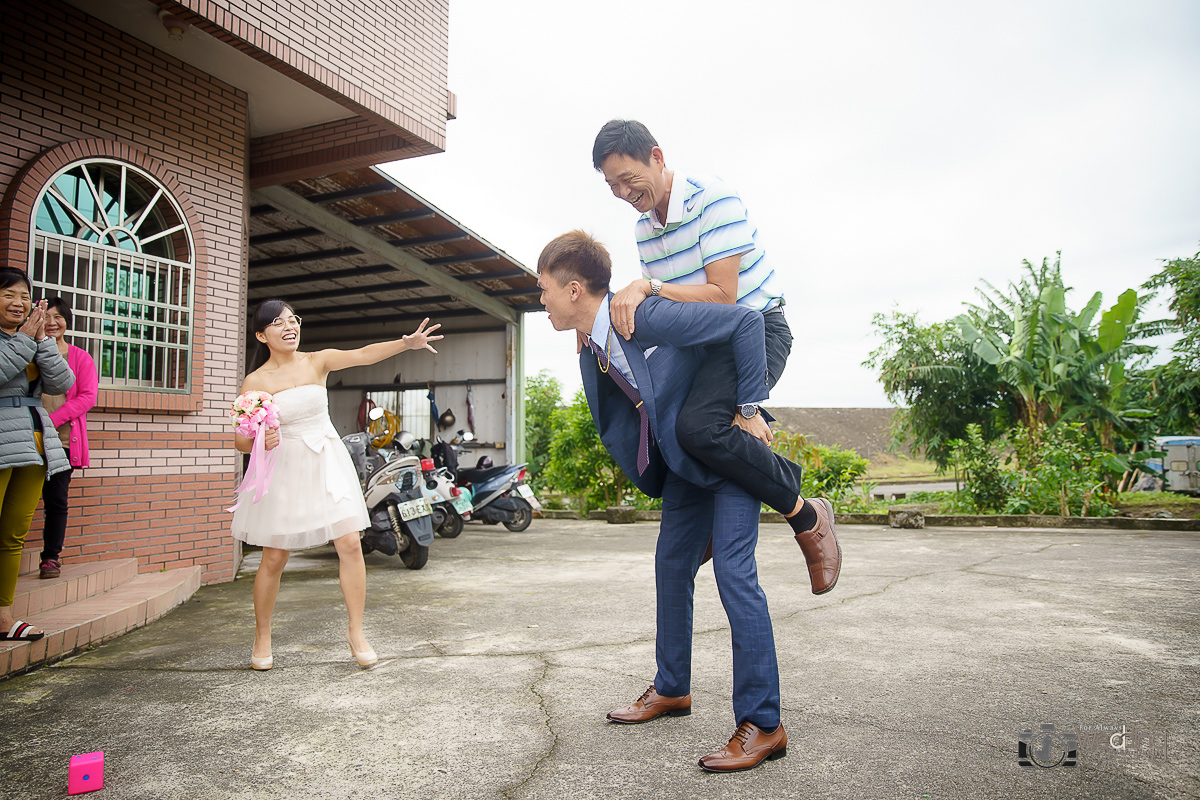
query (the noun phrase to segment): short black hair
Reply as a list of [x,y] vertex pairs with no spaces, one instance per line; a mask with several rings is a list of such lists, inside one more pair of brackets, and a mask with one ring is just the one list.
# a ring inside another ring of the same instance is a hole
[[0,291],[23,282],[32,297],[33,292],[33,288],[30,280],[26,272],[17,268],[5,266],[0,268]]
[[659,145],[645,125],[635,120],[625,120],[615,119],[608,122],[602,127],[595,140],[592,154],[594,170],[600,171],[604,160],[613,154],[626,155],[648,165],[651,160],[651,150]]
[[607,294],[611,278],[611,258],[604,245],[582,230],[575,230],[557,237],[545,246],[538,259],[537,269],[538,275],[550,275],[561,286],[573,280],[579,280],[593,296]]
[[73,314],[70,306],[62,297],[55,297],[47,299],[47,309],[57,309],[65,321],[69,330],[73,324]]

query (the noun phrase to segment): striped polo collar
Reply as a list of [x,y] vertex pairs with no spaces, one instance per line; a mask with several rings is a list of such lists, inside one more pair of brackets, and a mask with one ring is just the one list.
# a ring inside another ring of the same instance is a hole
[[684,211],[686,201],[702,189],[690,181],[681,170],[673,170],[671,194],[668,201],[667,220],[660,224],[656,209],[651,209],[648,213],[648,218],[655,230],[661,230],[668,225],[682,223]]

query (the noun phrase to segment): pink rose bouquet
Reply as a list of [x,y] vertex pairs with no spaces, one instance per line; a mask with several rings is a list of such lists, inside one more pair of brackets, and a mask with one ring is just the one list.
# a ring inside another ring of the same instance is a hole
[[260,391],[248,391],[238,396],[227,412],[237,433],[247,437],[255,437],[261,427],[273,428],[279,426],[279,419],[277,407],[269,393]]
[[277,406],[269,393],[260,391],[248,391],[238,396],[227,413],[237,433],[254,439],[249,463],[241,483],[236,491],[239,499],[228,511],[235,511],[241,504],[243,496],[253,492],[252,502],[257,503],[267,491],[273,473],[276,450],[265,451],[265,430],[278,427],[280,423]]

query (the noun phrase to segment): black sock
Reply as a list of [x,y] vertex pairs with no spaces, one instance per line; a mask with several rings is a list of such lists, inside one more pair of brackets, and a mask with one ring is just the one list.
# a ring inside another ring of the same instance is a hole
[[769,735],[774,733],[777,730],[778,726],[776,726],[769,729],[760,727],[760,730],[764,733]]
[[812,505],[808,500],[804,500],[802,508],[797,514],[786,518],[788,522],[796,533],[800,533],[809,531],[816,527],[818,522],[817,513]]

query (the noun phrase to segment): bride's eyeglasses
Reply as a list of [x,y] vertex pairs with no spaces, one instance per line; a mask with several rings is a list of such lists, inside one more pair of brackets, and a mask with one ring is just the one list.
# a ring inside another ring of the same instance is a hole
[[272,320],[270,324],[273,327],[277,329],[282,329],[287,322],[298,328],[301,327],[302,321],[300,316],[292,316],[285,319],[285,318],[278,317]]

